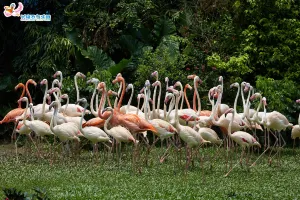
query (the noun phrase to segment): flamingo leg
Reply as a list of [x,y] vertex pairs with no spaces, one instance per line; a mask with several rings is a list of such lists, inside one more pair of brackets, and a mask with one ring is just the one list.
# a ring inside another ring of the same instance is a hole
[[31,136],[30,134],[29,137],[33,143],[36,149],[37,150],[40,157],[40,158],[44,158],[43,157],[39,149],[35,143],[32,137]]
[[[277,144],[278,143],[278,139],[276,135],[270,130],[268,131],[272,133],[271,134],[275,137],[276,140],[272,148],[271,149],[270,153],[269,154],[269,165],[271,165],[272,159],[274,157],[271,157],[272,153],[272,152],[274,148]],[[269,142],[270,144],[270,139]]]
[[18,140],[20,136],[21,135],[19,135],[16,140],[15,143],[15,147],[16,159],[17,163],[18,161],[18,153],[17,148],[18,150],[17,144]]
[[232,170],[240,163],[242,163],[243,156],[245,149],[243,148],[240,159],[228,172],[228,173],[223,176],[227,177]]
[[[260,156],[254,161],[250,167],[251,167],[255,166],[257,161],[270,149],[270,145],[268,143],[268,146]],[[275,143],[277,142],[277,138],[275,134],[274,133],[270,131],[272,135],[276,138],[276,142]],[[269,139],[269,135],[268,133],[268,137]]]
[[166,150],[163,155],[162,157],[161,155],[160,162],[161,163],[163,163],[166,157],[167,157],[167,153],[171,147],[171,143],[172,145],[171,141],[168,145],[167,149]]

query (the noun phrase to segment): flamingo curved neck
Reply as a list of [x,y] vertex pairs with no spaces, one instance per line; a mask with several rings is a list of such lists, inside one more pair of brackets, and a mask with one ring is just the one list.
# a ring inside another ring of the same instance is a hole
[[121,87],[122,85],[122,91],[120,99],[118,103],[117,109],[120,110],[123,98],[124,98],[126,88],[125,87],[125,81],[123,77],[120,77],[122,83]]
[[198,106],[198,111],[196,110],[197,111],[197,115],[200,115],[201,109],[201,101],[197,87],[198,87],[198,83],[196,78],[194,78],[194,88],[196,93]]
[[28,88],[29,82],[28,80],[26,83],[25,89],[30,103],[32,103],[32,98]]
[[[23,98],[25,94],[25,86],[22,82],[20,85],[22,85],[19,87],[22,87],[22,91],[21,95],[19,99]],[[18,102],[18,108],[21,108],[21,102]]]
[[45,87],[46,86],[43,99],[42,112],[42,120],[44,118],[45,112],[45,107],[47,96],[48,86],[48,82],[46,81]]
[[239,95],[240,91],[240,87],[238,84],[238,89],[234,103],[234,112],[238,112],[236,110],[237,102]]
[[55,122],[58,111],[58,109],[56,105],[54,107],[54,111],[52,116],[51,119],[50,125],[50,129],[54,134],[54,123],[56,126],[56,120]]
[[231,139],[232,137],[232,133],[231,132],[232,126],[236,111],[235,110],[232,114],[232,117],[228,127],[228,134]]
[[190,109],[190,104],[187,97],[187,87],[185,87],[184,90],[184,98],[186,102],[188,109]]
[[101,98],[100,103],[98,110],[98,116],[103,119],[104,115],[102,113],[102,109],[103,111],[102,107],[104,107],[106,98],[107,93],[106,95],[106,88],[104,87],[103,89]]
[[111,108],[110,112],[111,111],[110,115],[106,121],[105,120],[104,127],[104,131],[108,133],[111,131],[107,129],[108,124],[113,116],[113,112],[114,112]]
[[29,125],[27,123],[26,116],[28,108],[28,103],[29,105],[27,98],[26,100],[26,107],[24,111],[23,117],[23,121],[24,125],[28,127]]
[[92,97],[90,101],[90,107],[91,111],[94,116],[97,116],[98,114],[94,109],[94,104],[93,106],[95,95],[96,95],[97,85],[96,83],[95,86],[92,96]]
[[[256,120],[257,119],[258,121],[258,113],[260,109],[262,101],[262,97],[260,94],[259,98],[260,96],[260,101],[256,111],[253,117],[253,118],[250,119],[252,120]],[[263,123],[263,120],[262,120],[258,123]]]
[[160,113],[159,111],[160,109],[160,104],[161,94],[162,88],[161,87],[161,83],[162,82],[158,81],[159,92],[157,106],[156,116],[159,117]]
[[83,111],[81,116],[79,128],[81,133],[82,132],[84,135],[84,132],[82,128],[82,124],[83,120],[87,107],[87,102],[85,102],[84,105],[84,111]]
[[76,94],[77,100],[76,101],[80,100],[79,99],[79,93],[77,81],[77,75],[74,76],[74,81],[76,90]]
[[132,85],[131,89],[131,93],[130,98],[127,104],[127,109],[126,109],[128,113],[130,107],[133,96],[134,91],[134,87]]

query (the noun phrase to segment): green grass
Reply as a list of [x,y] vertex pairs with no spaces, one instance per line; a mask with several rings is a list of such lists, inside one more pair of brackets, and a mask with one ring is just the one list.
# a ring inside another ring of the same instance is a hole
[[[37,187],[46,189],[47,193],[51,199],[300,199],[300,189],[299,184],[300,180],[299,169],[300,163],[299,159],[300,151],[298,148],[295,153],[290,149],[284,149],[282,153],[282,164],[280,168],[276,158],[270,167],[265,156],[254,168],[237,166],[228,177],[223,177],[227,171],[222,153],[211,169],[208,159],[208,155],[215,149],[209,148],[199,150],[205,161],[202,167],[199,157],[196,159],[193,166],[185,174],[184,169],[185,159],[183,150],[181,162],[175,160],[176,156],[173,150],[164,164],[159,163],[158,155],[162,152],[158,148],[151,151],[150,160],[147,167],[144,163],[142,154],[138,170],[133,170],[131,162],[131,152],[130,148],[122,150],[125,152],[119,165],[118,162],[109,157],[103,162],[104,158],[102,154],[99,163],[91,159],[90,153],[87,152],[81,153],[79,157],[71,158],[57,159],[51,166],[48,159],[42,159],[38,158],[33,155],[26,155],[21,148],[20,151],[19,162],[16,162],[13,145],[2,145],[0,148],[0,182],[2,187],[14,187],[20,190],[32,193],[32,189]],[[234,156],[233,165],[237,162],[240,150],[236,150],[239,151]],[[4,197],[3,191],[0,191],[0,198]],[[257,155],[253,155],[251,159],[253,162]]]

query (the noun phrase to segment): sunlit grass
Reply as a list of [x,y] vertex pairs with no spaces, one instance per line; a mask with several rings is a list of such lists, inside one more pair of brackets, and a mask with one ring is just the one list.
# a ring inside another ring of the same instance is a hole
[[[238,165],[227,178],[223,176],[227,173],[223,150],[211,169],[208,155],[215,152],[215,148],[209,148],[201,149],[199,154],[195,159],[194,165],[185,174],[185,152],[183,148],[181,155],[172,150],[164,163],[159,163],[159,157],[163,152],[159,147],[150,152],[148,167],[144,161],[146,149],[141,150],[142,154],[134,169],[132,163],[132,151],[131,146],[123,149],[120,163],[110,154],[100,154],[98,162],[92,157],[91,153],[86,151],[75,157],[58,158],[50,165],[50,158],[40,159],[33,154],[25,155],[24,149],[20,148],[19,162],[16,162],[13,145],[1,146],[0,160],[1,187],[14,187],[21,190],[31,192],[34,187],[44,188],[51,199],[296,199],[300,199],[299,174],[300,162],[299,158],[300,152],[298,148],[295,153],[290,149],[284,149],[282,153],[282,163],[280,168],[278,164],[278,159],[274,160],[271,166],[268,165],[267,156],[263,157],[254,168]],[[236,163],[240,154],[240,150],[236,150],[232,164]],[[258,155],[253,155],[251,159],[252,163]],[[204,162],[200,162],[200,156]],[[0,197],[4,197],[2,191]]]

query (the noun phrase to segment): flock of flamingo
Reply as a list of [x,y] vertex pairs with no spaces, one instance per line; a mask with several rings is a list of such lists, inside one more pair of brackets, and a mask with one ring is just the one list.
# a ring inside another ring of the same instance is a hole
[[[42,104],[33,105],[31,96],[28,88],[29,84],[37,85],[36,81],[29,79],[26,84],[20,83],[14,89],[24,89],[18,102],[18,108],[11,110],[3,119],[0,124],[13,122],[15,125],[12,137],[17,133],[28,136],[42,158],[40,151],[31,135],[33,131],[36,136],[42,138],[47,135],[57,137],[63,144],[63,151],[69,150],[68,141],[72,140],[79,144],[81,136],[87,138],[93,145],[94,154],[98,152],[98,143],[103,143],[109,150],[115,145],[121,152],[121,143],[133,142],[136,149],[141,145],[139,141],[144,142],[150,151],[158,140],[167,140],[167,149],[159,161],[163,163],[171,146],[178,149],[185,145],[187,156],[186,169],[191,164],[192,150],[200,147],[204,144],[210,143],[219,147],[224,143],[224,149],[229,150],[235,147],[235,143],[242,147],[242,152],[239,160],[241,164],[245,150],[254,147],[262,148],[255,131],[258,129],[264,132],[264,150],[251,166],[255,165],[258,159],[270,149],[269,162],[285,146],[285,142],[280,132],[288,127],[292,128],[292,140],[300,136],[300,129],[299,125],[293,126],[284,115],[276,111],[266,112],[266,98],[259,93],[255,93],[253,88],[248,82],[234,83],[229,86],[237,90],[233,108],[221,103],[223,92],[223,76],[218,77],[220,84],[210,89],[208,93],[208,99],[212,107],[211,110],[202,110],[198,88],[202,81],[197,75],[190,75],[186,78],[193,80],[193,87],[188,84],[184,86],[178,80],[173,86],[169,86],[169,78],[165,78],[166,89],[164,101],[164,108],[160,110],[162,87],[156,70],[150,75],[156,80],[152,84],[147,80],[137,96],[138,107],[131,105],[135,87],[131,83],[126,86],[124,78],[119,73],[113,81],[113,85],[119,83],[119,92],[107,90],[105,82],[101,82],[96,78],[89,79],[86,84],[94,84],[94,89],[88,110],[88,103],[86,98],[80,98],[77,82],[77,78],[86,78],[84,74],[78,72],[74,77],[77,99],[74,104],[69,103],[69,98],[67,94],[62,94],[61,90],[63,86],[63,76],[61,71],[57,71],[53,76],[52,88],[48,89],[48,79],[43,79],[40,84],[45,90]],[[187,97],[187,89],[194,90],[193,103],[192,109]],[[243,113],[237,113],[237,100],[241,94],[243,105]],[[131,95],[127,105],[122,105],[123,95],[131,89]],[[224,142],[212,128],[212,126],[218,126],[223,134]],[[255,99],[259,99],[258,109],[251,109],[251,102]],[[150,130],[154,135],[154,140],[150,146],[147,134]],[[84,115],[95,115],[92,119],[85,121]],[[110,101],[110,96],[115,96],[114,106]],[[270,133],[275,140],[271,148]],[[61,105],[62,99],[66,99],[66,105]],[[140,99],[144,99],[142,108],[140,108]],[[22,108],[22,102],[26,102],[26,108]],[[18,158],[17,147],[18,136],[16,140],[16,153]],[[155,88],[151,97],[151,87]],[[100,101],[97,96],[102,93]],[[56,100],[51,101],[52,94]],[[186,101],[187,108],[182,107]],[[300,124],[300,114],[297,122]],[[263,112],[259,111],[263,105]],[[300,99],[295,102],[300,104]],[[276,152],[272,155],[273,148]],[[233,166],[226,175],[234,168]],[[108,107],[105,107],[107,101]]]

